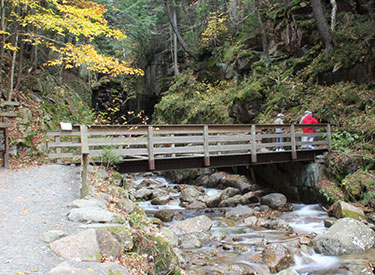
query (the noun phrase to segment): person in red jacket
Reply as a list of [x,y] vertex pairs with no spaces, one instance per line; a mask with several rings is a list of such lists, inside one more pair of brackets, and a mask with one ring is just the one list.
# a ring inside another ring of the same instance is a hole
[[[305,114],[305,116],[301,118],[300,124],[317,124],[318,122],[318,120],[313,117],[311,111],[306,111]],[[314,137],[312,136],[303,136],[302,138],[302,142],[312,142],[314,141]],[[314,128],[304,128],[302,129],[304,134],[310,133],[314,133]],[[315,145],[309,144],[310,145],[306,145],[302,144],[302,149],[315,149]]]

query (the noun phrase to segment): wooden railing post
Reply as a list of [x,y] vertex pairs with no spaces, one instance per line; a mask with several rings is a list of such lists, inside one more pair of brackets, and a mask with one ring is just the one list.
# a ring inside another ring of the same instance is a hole
[[153,128],[152,126],[148,126],[148,134],[147,138],[148,142],[148,162],[149,170],[155,170],[154,150],[153,145]]
[[[61,149],[60,147],[56,147],[56,152],[57,156],[61,155]],[[56,143],[60,143],[61,141],[61,140],[60,136],[55,136],[55,141]],[[60,157],[59,156],[56,160],[57,163],[62,163],[62,158]]]
[[251,161],[254,163],[258,162],[257,161],[257,154],[256,149],[257,151],[256,130],[256,125],[252,124],[254,125],[251,125],[251,157]]
[[6,125],[3,127],[2,127],[4,134],[4,148],[2,153],[3,157],[3,167],[5,168],[9,168],[9,143],[8,130],[8,126]]
[[327,137],[328,147],[328,151],[330,152],[332,151],[331,138],[331,131],[330,124],[327,124]]
[[292,143],[291,147],[292,153],[292,159],[295,160],[297,159],[296,141],[295,130],[295,128],[293,124],[292,124],[290,128],[291,142]]
[[210,166],[209,146],[209,140],[208,129],[208,125],[204,125],[203,137],[204,143],[204,164],[206,167]]
[[81,170],[82,168],[81,175],[81,198],[85,197],[85,196],[89,195],[89,191],[88,172],[89,156],[88,135],[88,129],[86,125],[80,125],[81,148],[81,154],[82,158],[81,163]]

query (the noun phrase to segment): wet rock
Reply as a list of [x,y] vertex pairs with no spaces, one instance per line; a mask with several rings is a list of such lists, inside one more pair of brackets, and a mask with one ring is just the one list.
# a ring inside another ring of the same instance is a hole
[[280,193],[272,193],[262,197],[260,201],[261,204],[269,206],[270,208],[278,210],[285,206],[286,202],[287,204],[287,200],[286,196]]
[[42,234],[41,233],[40,239],[45,242],[48,243],[52,242],[56,240],[66,236],[67,235],[64,231],[58,230],[53,230],[46,232]]
[[169,229],[171,228],[163,227],[157,235],[162,237],[165,241],[169,242],[172,246],[176,247],[178,244],[178,237],[174,230]]
[[337,220],[337,218],[332,217],[328,217],[324,219],[324,226],[327,228],[331,227]]
[[219,204],[221,200],[221,193],[217,193],[217,194],[205,197],[203,200],[209,208],[213,208],[218,207]]
[[351,218],[344,218],[338,220],[335,224],[330,227],[326,232],[315,237],[312,241],[313,246],[315,251],[322,254],[336,256],[346,254],[357,253],[361,253],[371,248],[375,245],[375,232],[368,227],[363,223]]
[[225,200],[236,195],[240,194],[240,191],[238,189],[230,187],[226,188],[221,194],[221,200]]
[[236,263],[235,265],[231,265],[229,269],[231,270],[229,271],[220,273],[218,274],[233,275],[245,275],[250,274],[263,275],[267,275],[271,274],[269,267],[267,265],[258,263],[244,264]]
[[206,204],[202,202],[196,201],[197,202],[193,202],[187,205],[186,208],[187,209],[204,209],[208,206]]
[[191,187],[189,187],[182,190],[180,196],[180,200],[183,202],[187,202],[191,203],[197,201],[198,199],[202,194],[202,193],[195,188]]
[[124,219],[121,215],[113,213],[105,209],[97,207],[86,207],[84,208],[75,208],[70,211],[68,215],[68,219],[75,222],[88,221],[96,223],[108,223],[124,221]]
[[219,207],[232,207],[237,205],[240,204],[240,200],[242,196],[240,195],[236,195],[234,196],[221,201],[219,204]]
[[254,210],[253,209],[246,206],[242,206],[242,205],[240,206],[236,206],[238,207],[229,210],[225,213],[225,217],[228,218],[235,218],[235,219],[252,216],[254,214]]
[[251,182],[245,177],[243,176],[238,175],[234,175],[223,172],[219,172],[212,174],[209,178],[208,188],[209,187],[217,187],[215,188],[224,187],[232,187],[237,189],[243,194],[253,190]]
[[97,240],[100,250],[101,255],[103,255],[110,256],[115,258],[119,256],[122,248],[120,243],[112,234],[108,229],[103,228],[99,228],[97,229],[96,230],[96,234]]
[[169,196],[169,192],[165,189],[156,189],[158,190],[153,190],[152,197],[153,198],[162,197]]
[[272,272],[279,272],[293,265],[294,263],[294,258],[289,248],[288,248],[281,244],[272,244],[267,246],[264,250],[262,254],[263,258],[265,262],[270,268]]
[[167,204],[170,199],[170,198],[167,194],[166,196],[162,196],[156,197],[151,200],[151,204],[156,205],[162,205]]
[[259,197],[262,193],[262,191],[256,191],[254,193],[253,191],[243,194],[240,200],[240,203],[243,205],[254,203],[257,203],[259,200],[258,196]]
[[365,217],[363,210],[350,204],[343,201],[337,201],[332,205],[328,211],[329,215],[340,219],[341,218],[347,217],[359,220],[363,220]]
[[298,271],[297,273],[293,268],[290,268],[283,270],[276,274],[279,275],[299,275]]
[[179,222],[172,225],[169,228],[173,230],[179,235],[185,234],[192,233],[204,232],[210,230],[212,226],[212,221],[206,216],[202,215],[196,217]]
[[92,207],[96,207],[100,208],[107,209],[106,203],[104,201],[94,198],[88,198],[86,199],[81,199],[75,200],[68,206],[73,207],[81,208]]
[[158,188],[162,188],[166,187],[166,184],[163,183],[153,179],[145,178],[138,186],[139,188],[143,188],[143,187],[155,189]]
[[135,197],[136,199],[147,200],[151,198],[153,193],[153,191],[149,189],[145,188],[142,188],[138,190],[135,193]]
[[261,227],[268,229],[281,231],[286,232],[292,232],[294,231],[292,227],[287,223],[283,221],[274,220],[268,219],[259,218],[256,223],[256,226]]
[[161,210],[155,213],[155,217],[159,219],[164,222],[170,222],[172,221],[175,214],[176,213],[172,210],[168,210],[169,209],[165,210]]
[[181,240],[181,242],[180,247],[184,249],[189,249],[200,248],[202,245],[201,241],[197,238],[189,236],[186,236],[184,235]]
[[254,216],[253,216],[246,218],[244,221],[245,224],[251,227],[254,226],[258,225],[257,224],[257,222],[258,218]]
[[97,261],[97,256],[100,255],[100,251],[96,236],[96,231],[93,229],[89,229],[74,235],[68,236],[64,238],[55,241],[49,244],[50,248],[59,256],[72,261]]

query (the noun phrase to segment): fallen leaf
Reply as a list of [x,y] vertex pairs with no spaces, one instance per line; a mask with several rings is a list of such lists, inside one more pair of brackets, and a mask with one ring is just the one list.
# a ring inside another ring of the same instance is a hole
[[28,213],[28,209],[24,209],[24,213],[27,214]]

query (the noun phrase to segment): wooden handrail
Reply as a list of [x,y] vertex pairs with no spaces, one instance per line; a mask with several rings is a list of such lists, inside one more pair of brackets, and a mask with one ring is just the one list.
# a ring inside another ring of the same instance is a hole
[[[257,162],[257,156],[263,149],[273,153],[275,146],[284,146],[287,152],[291,152],[293,160],[297,158],[297,152],[301,150],[300,145],[316,144],[320,146],[325,146],[331,151],[330,124],[310,124],[299,125],[286,124],[282,125],[285,133],[279,134],[273,130],[282,126],[274,124],[254,125],[149,125],[101,126],[95,125],[87,127],[79,126],[73,126],[72,131],[51,131],[46,134],[55,140],[48,144],[49,148],[54,151],[49,157],[58,159],[78,157],[85,152],[89,152],[90,156],[97,157],[103,153],[104,147],[109,148],[116,154],[120,155],[125,160],[133,158],[148,158],[150,171],[155,168],[155,159],[185,156],[203,156],[205,165],[210,166],[210,157],[217,155],[250,154],[252,162]],[[315,136],[316,142],[303,142],[299,139],[305,136]],[[315,128],[317,132],[309,134],[302,133],[302,128]],[[278,137],[285,138],[281,144],[273,141]]]

